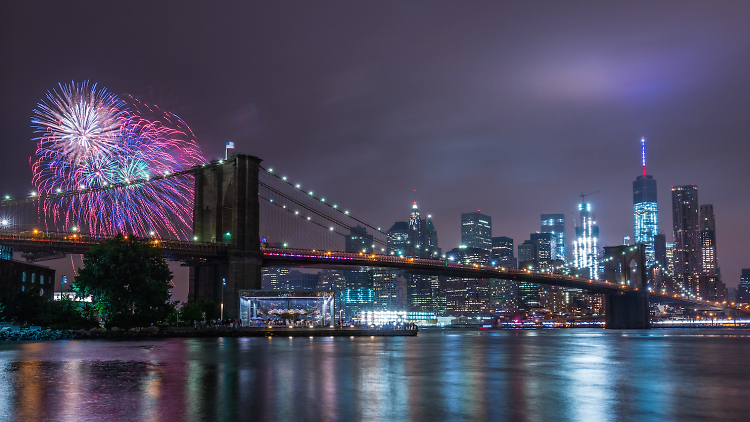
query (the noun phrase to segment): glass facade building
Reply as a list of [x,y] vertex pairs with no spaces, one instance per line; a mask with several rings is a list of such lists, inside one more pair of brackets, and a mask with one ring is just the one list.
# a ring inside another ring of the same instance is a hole
[[591,203],[583,203],[579,204],[580,224],[576,229],[576,239],[573,246],[574,250],[574,266],[581,270],[585,270],[585,275],[592,279],[599,280],[599,273],[598,269],[599,265],[598,247],[599,229],[591,214]]
[[490,216],[484,215],[479,212],[461,213],[461,246],[469,248],[479,248],[487,250],[492,250],[492,225]]
[[560,260],[567,265],[567,255],[566,248],[567,250],[565,231],[565,218],[564,214],[541,214],[541,233],[551,233],[555,235],[556,248],[551,259]]
[[719,276],[720,272],[717,261],[716,238],[715,218],[712,204],[702,204],[700,208],[701,234],[702,258],[702,267],[704,273],[710,276]]
[[702,272],[702,251],[700,239],[700,223],[697,186],[693,185],[672,186],[673,225],[674,223],[673,250],[675,286],[677,291],[696,296],[698,292],[698,277]]
[[638,176],[633,183],[633,191],[634,233],[634,240],[636,244],[645,244],[646,266],[649,268],[655,264],[656,260],[654,241],[655,243],[655,237],[658,233],[658,216],[656,180],[650,175]]

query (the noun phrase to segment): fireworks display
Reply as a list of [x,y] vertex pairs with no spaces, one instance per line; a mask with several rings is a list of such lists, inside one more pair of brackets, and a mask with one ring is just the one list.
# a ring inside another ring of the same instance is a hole
[[[34,112],[31,122],[37,136],[37,159],[32,165],[34,186],[44,199],[41,206],[45,215],[52,223],[87,227],[92,234],[102,235],[125,234],[165,236],[187,239],[191,229],[193,198],[193,176],[189,175],[130,185],[129,182],[177,172],[205,162],[195,141],[194,135],[185,122],[175,115],[139,102],[131,97],[123,100],[111,93],[85,82],[80,84],[60,85],[60,92],[50,91]],[[84,191],[77,195],[58,195],[59,192]],[[99,189],[122,184],[127,185],[108,189]]]

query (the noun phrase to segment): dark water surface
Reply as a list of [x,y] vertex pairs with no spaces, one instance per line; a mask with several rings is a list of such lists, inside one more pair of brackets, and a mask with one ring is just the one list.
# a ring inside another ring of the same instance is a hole
[[511,331],[422,330],[417,338],[298,338],[176,339],[137,341],[81,340],[0,344],[0,421],[90,421],[113,420],[163,421],[230,420],[275,421],[359,421],[511,420],[516,421],[750,421],[750,331],[688,330],[607,331],[598,329]]

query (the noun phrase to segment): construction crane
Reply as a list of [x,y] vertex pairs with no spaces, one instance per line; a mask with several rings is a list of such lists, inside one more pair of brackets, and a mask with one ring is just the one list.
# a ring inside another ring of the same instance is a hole
[[583,194],[583,193],[579,196],[583,199],[580,201],[584,202],[585,201],[585,197],[588,196],[592,195],[596,193],[599,193],[599,191],[595,191],[588,194]]
[[[588,194],[583,194],[582,192],[580,196],[581,198],[581,202],[584,203],[585,201],[585,197],[588,196],[598,193],[599,193],[599,191],[595,191]],[[577,226],[577,224],[575,216],[574,210],[570,210],[573,215],[573,221],[576,228]]]

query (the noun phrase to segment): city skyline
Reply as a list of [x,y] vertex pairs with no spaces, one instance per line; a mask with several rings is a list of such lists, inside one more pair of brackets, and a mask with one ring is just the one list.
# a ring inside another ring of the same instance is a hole
[[[151,5],[146,19],[138,5],[98,5],[76,11],[56,3],[2,4],[4,71],[0,135],[4,140],[6,163],[0,170],[0,194],[22,195],[32,188],[29,159],[35,153],[29,116],[41,97],[60,82],[91,80],[120,95],[128,93],[176,113],[192,128],[206,158],[223,158],[225,141],[235,142],[237,152],[256,155],[294,180],[346,205],[355,216],[384,228],[404,218],[404,207],[417,200],[423,215],[430,214],[444,251],[460,243],[460,214],[479,209],[493,218],[493,234],[522,241],[539,228],[539,215],[558,212],[571,219],[580,193],[600,192],[588,198],[596,211],[602,246],[620,244],[624,236],[633,236],[632,180],[641,173],[638,140],[644,136],[649,144],[649,172],[657,179],[659,226],[672,243],[670,186],[694,184],[701,190],[701,203],[714,204],[722,279],[733,288],[750,259],[745,241],[750,231],[745,215],[750,206],[750,169],[746,162],[750,129],[745,110],[750,107],[750,60],[745,53],[750,37],[745,21],[750,6],[743,2],[724,2],[720,5],[686,2],[569,5],[425,4],[416,3],[391,5],[296,5],[251,4],[219,10],[185,3],[179,9],[167,4]],[[38,50],[50,40],[69,47]],[[568,255],[575,224],[567,224]]]

